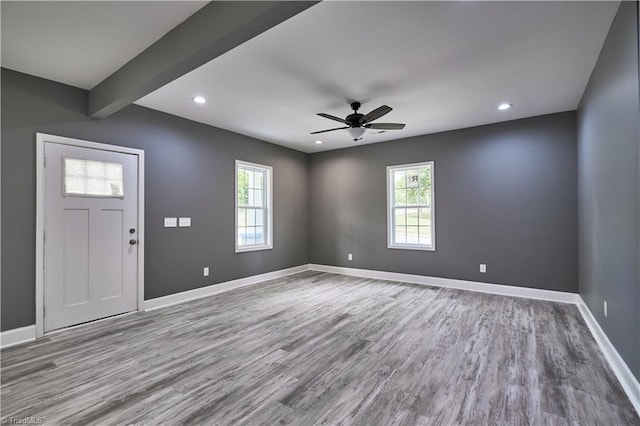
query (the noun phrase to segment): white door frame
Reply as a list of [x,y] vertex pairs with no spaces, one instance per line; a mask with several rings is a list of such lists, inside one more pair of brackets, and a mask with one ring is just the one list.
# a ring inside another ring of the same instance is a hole
[[36,321],[36,338],[44,336],[44,244],[45,204],[44,192],[45,184],[45,156],[44,150],[46,142],[107,151],[137,155],[138,162],[138,207],[138,252],[137,263],[138,267],[137,280],[137,311],[144,311],[144,182],[144,150],[93,142],[41,133],[36,133],[36,272],[36,289],[35,293]]

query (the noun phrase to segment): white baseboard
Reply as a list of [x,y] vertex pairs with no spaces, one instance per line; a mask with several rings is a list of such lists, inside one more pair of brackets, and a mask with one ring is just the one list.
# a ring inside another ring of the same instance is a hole
[[326,272],[359,277],[395,281],[480,292],[533,299],[547,300],[551,301],[576,304],[597,343],[637,412],[640,416],[640,384],[604,332],[579,294],[546,290],[527,288],[443,278],[361,269],[314,264],[310,264],[308,269],[322,272]]
[[[144,310],[147,311],[182,303],[221,293],[246,286],[253,285],[269,280],[283,277],[297,273],[309,270],[309,264],[298,266],[239,279],[179,293],[144,301]],[[8,330],[0,333],[0,347],[5,348],[27,342],[32,341],[36,339],[36,325],[31,325],[24,327]],[[73,328],[82,327],[96,322],[109,320],[115,317],[109,317],[103,319],[55,330],[47,333],[47,335],[69,330]],[[121,314],[128,315],[132,312]]]
[[611,342],[584,301],[580,297],[580,301],[577,305],[586,323],[609,364],[625,391],[634,407],[640,416],[640,384]]
[[4,331],[0,333],[0,347],[5,348],[23,343],[32,341],[36,339],[36,329],[35,324],[33,325],[27,326]]
[[581,300],[578,294],[574,293],[547,290],[512,286],[436,277],[390,272],[323,265],[317,264],[310,264],[308,269],[312,270],[359,277],[403,282],[440,287],[457,289],[532,299],[546,300],[567,303],[577,303]]
[[148,311],[210,296],[238,288],[257,284],[264,281],[283,277],[309,270],[309,264],[298,266],[243,278],[225,282],[161,297],[144,301],[144,310]]
[[[314,264],[307,264],[226,282],[144,301],[144,311],[157,309],[222,293],[234,289],[257,284],[266,281],[310,270],[367,278],[402,282],[518,297],[576,304],[596,341],[635,408],[640,416],[640,384],[610,341],[580,296],[574,293],[519,287],[427,276]],[[0,332],[0,346],[3,348],[35,340],[36,336],[35,325]]]

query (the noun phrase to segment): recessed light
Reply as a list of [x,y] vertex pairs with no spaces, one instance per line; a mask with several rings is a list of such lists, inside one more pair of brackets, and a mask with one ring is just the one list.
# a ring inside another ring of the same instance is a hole
[[316,144],[318,145],[324,143],[320,140],[316,140],[315,143]]
[[196,96],[192,98],[193,102],[200,104],[202,104],[206,103],[206,99],[202,96]]
[[507,103],[503,103],[498,106],[499,111],[500,110],[505,110],[510,109],[513,105],[514,104]]

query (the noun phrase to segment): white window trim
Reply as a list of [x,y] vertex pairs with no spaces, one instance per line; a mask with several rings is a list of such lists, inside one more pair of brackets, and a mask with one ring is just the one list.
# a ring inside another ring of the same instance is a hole
[[[238,160],[235,160],[235,174],[234,178],[235,184],[234,196],[235,200],[235,210],[234,215],[235,219],[234,236],[235,252],[238,253],[263,250],[268,250],[273,249],[273,172],[273,168],[270,166]],[[267,177],[266,182],[267,186],[266,203],[265,209],[267,213],[267,218],[265,222],[265,244],[245,246],[238,246],[238,169],[240,166],[256,170],[262,172],[266,171]]]
[[[387,233],[388,243],[387,247],[391,249],[419,250],[424,251],[436,251],[436,244],[435,195],[435,170],[434,161],[387,166]],[[432,244],[428,245],[393,243],[394,214],[393,209],[393,200],[394,194],[392,190],[395,186],[393,179],[393,172],[424,167],[431,167],[431,194],[432,198],[431,203],[431,222]]]

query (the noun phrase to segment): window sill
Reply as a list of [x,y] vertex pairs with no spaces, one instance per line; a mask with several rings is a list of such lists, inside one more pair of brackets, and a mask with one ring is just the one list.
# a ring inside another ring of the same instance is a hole
[[411,250],[426,251],[436,251],[435,246],[426,246],[408,245],[394,244],[390,244],[389,243],[388,248],[393,249]]
[[255,251],[269,250],[273,249],[273,245],[255,245],[257,246],[252,246],[236,247],[235,253],[239,253]]

